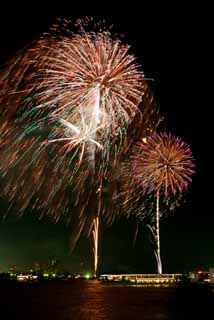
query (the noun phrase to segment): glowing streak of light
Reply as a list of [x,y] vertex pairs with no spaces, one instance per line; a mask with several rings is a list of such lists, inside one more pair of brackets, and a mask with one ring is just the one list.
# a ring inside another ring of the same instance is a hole
[[97,275],[98,259],[98,252],[99,236],[99,216],[97,216],[93,221],[93,231],[92,229],[93,240],[94,248],[93,246],[94,260],[94,276],[96,279]]

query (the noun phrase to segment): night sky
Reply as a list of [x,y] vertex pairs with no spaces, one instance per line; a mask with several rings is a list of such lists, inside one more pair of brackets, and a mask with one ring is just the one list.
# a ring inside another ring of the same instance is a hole
[[[167,130],[182,137],[191,147],[196,160],[197,172],[193,177],[193,182],[189,189],[186,203],[180,207],[166,219],[161,222],[161,248],[163,267],[164,272],[174,272],[191,270],[197,268],[205,268],[214,267],[214,236],[213,232],[214,218],[211,202],[211,167],[213,143],[209,132],[211,120],[211,105],[212,101],[209,96],[211,88],[211,65],[209,57],[211,44],[211,32],[209,16],[204,8],[171,7],[167,8],[154,6],[141,8],[134,6],[125,8],[121,11],[109,4],[99,10],[83,8],[74,6],[71,0],[69,5],[65,6],[60,3],[54,8],[45,8],[36,1],[31,9],[24,6],[13,7],[13,13],[9,5],[2,8],[0,16],[0,33],[1,41],[0,62],[1,66],[17,49],[21,48],[43,32],[47,30],[57,16],[74,19],[86,15],[105,20],[114,25],[114,29],[123,34],[126,42],[132,45],[132,50],[136,55],[147,77],[155,80],[150,83],[154,94],[165,120]],[[62,224],[56,225],[46,219],[40,221],[29,211],[24,218],[8,217],[0,220],[0,270],[4,270],[14,263],[19,268],[28,267],[35,261],[44,262],[53,257],[59,259],[62,268],[76,272],[91,270],[92,258],[92,251],[91,242],[87,239],[82,237],[73,253],[69,255],[69,228]],[[100,247],[100,272],[155,272],[155,260],[148,239],[148,234],[142,227],[135,248],[132,244],[135,222],[122,219],[109,228],[102,229]],[[5,213],[2,200],[0,212]]]

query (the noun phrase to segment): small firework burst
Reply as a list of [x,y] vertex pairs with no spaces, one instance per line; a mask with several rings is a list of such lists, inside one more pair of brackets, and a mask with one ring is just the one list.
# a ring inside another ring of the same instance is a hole
[[181,140],[180,138],[170,134],[164,133],[156,134],[147,138],[146,140],[136,144],[133,149],[132,161],[135,178],[142,187],[149,192],[157,191],[159,192],[163,189],[166,198],[171,191],[174,195],[177,191],[181,192],[187,188],[189,182],[191,182],[191,176],[194,172],[194,165],[191,151],[188,145]]

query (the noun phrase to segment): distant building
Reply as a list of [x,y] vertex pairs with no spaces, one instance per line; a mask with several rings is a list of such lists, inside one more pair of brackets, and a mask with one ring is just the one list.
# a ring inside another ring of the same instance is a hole
[[199,270],[192,272],[189,274],[191,282],[202,283],[210,283],[214,284],[214,268],[213,268],[208,271],[203,270]]
[[17,273],[17,269],[16,265],[11,265],[9,268],[9,273],[12,275]]
[[51,259],[50,259],[48,267],[48,271],[52,273],[57,273],[58,271],[59,264],[59,260],[55,259],[57,258],[53,258]]
[[37,273],[41,272],[41,268],[42,270],[40,263],[38,262],[34,262],[34,264],[33,269],[35,273]]
[[209,275],[210,283],[213,284],[214,284],[214,268],[211,268],[209,271]]

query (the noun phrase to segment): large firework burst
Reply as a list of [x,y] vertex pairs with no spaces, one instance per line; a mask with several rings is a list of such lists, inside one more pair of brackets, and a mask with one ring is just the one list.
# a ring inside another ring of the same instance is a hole
[[[94,162],[97,151],[103,150],[102,163],[108,156],[112,142],[124,126],[129,123],[138,111],[138,105],[145,91],[143,75],[135,61],[135,57],[128,54],[129,46],[123,45],[119,39],[114,39],[109,32],[87,32],[81,27],[77,33],[69,32],[64,33],[56,32],[47,34],[27,47],[8,63],[1,74],[1,133],[2,159],[4,152],[13,154],[8,165],[5,160],[1,166],[5,176],[12,163],[16,166],[20,162],[18,158],[25,159],[25,154],[32,149],[31,156],[33,163],[40,162],[41,167],[43,162],[40,158],[45,154],[49,154],[48,159],[53,158],[57,168],[67,161],[73,165],[77,164],[78,168],[83,160]],[[72,169],[68,179],[70,182],[74,172]],[[58,178],[59,184],[65,184],[65,180]],[[28,141],[34,140],[34,148]],[[84,176],[79,170],[79,176]],[[28,185],[29,178],[25,177]],[[29,160],[25,165],[29,167]]]
[[166,199],[171,193],[173,194],[180,193],[186,189],[191,180],[191,176],[194,172],[194,166],[192,154],[189,146],[180,139],[180,138],[170,134],[164,133],[156,134],[147,138],[133,147],[133,152],[131,158],[134,175],[134,178],[141,187],[148,193],[156,193],[156,226],[154,234],[157,241],[157,246],[156,257],[158,265],[158,272],[162,274],[162,266],[160,252],[160,237],[159,222],[160,214],[159,209],[160,203],[160,196],[162,191]]
[[59,114],[62,110],[67,114],[71,122],[75,123],[83,111],[85,118],[92,122],[92,118],[98,122],[104,123],[106,127],[111,127],[110,133],[112,134],[125,123],[130,121],[135,114],[142,95],[143,87],[143,77],[134,61],[134,57],[128,54],[129,47],[121,44],[119,40],[113,40],[108,33],[85,33],[84,34],[76,35],[71,38],[61,40],[47,51],[40,62],[37,67],[40,69],[42,81],[39,86],[40,91],[38,103],[51,106],[58,105],[52,114]]
[[[0,172],[3,180],[1,184],[1,195],[7,197],[11,203],[15,202],[21,213],[30,205],[44,213],[51,215],[56,222],[64,215],[70,223],[71,217],[77,215],[70,213],[78,212],[77,229],[78,236],[86,225],[90,231],[93,219],[102,214],[106,209],[106,203],[101,205],[103,190],[103,181],[106,183],[116,163],[116,159],[122,150],[127,127],[136,117],[141,117],[138,106],[144,100],[143,109],[147,110],[147,101],[150,107],[149,111],[151,115],[154,106],[151,102],[151,96],[147,97],[148,87],[133,54],[129,54],[129,46],[121,42],[118,37],[114,37],[108,32],[86,30],[82,27],[75,32],[70,32],[66,26],[71,22],[64,24],[66,31],[61,32],[56,25],[55,30],[43,35],[41,39],[32,43],[7,64],[0,76],[0,84],[1,94],[0,98],[1,110],[0,126],[1,130],[0,142],[1,152]],[[145,127],[149,128],[154,125],[149,121],[145,121]],[[109,187],[111,195],[114,189]]]

